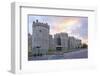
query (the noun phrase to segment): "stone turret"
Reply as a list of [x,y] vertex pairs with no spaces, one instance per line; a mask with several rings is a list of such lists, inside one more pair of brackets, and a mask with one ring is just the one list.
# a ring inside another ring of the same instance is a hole
[[49,48],[49,25],[46,23],[42,23],[37,20],[35,21],[37,22],[33,21],[33,23],[32,27],[33,25],[32,30],[32,49],[33,55],[43,55],[47,53]]

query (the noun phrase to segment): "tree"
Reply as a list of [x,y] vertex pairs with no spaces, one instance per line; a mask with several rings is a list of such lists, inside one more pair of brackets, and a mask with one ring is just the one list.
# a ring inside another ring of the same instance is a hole
[[82,48],[87,48],[89,46],[87,44],[83,43],[82,46]]

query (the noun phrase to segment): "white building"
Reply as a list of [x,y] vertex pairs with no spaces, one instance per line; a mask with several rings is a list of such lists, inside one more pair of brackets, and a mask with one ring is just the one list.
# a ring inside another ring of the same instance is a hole
[[33,22],[32,29],[32,51],[33,55],[37,55],[42,54],[42,55],[47,53],[49,48],[49,25],[46,23],[37,22],[39,21],[37,19],[36,22]]

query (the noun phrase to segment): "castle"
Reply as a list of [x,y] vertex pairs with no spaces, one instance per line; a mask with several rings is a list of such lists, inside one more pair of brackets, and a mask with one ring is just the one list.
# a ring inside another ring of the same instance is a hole
[[62,33],[64,32],[54,34],[54,37],[51,37],[53,36],[49,34],[50,28],[48,24],[49,23],[42,23],[37,20],[35,21],[37,22],[33,21],[32,28],[32,54],[34,55],[38,55],[38,54],[42,55],[46,55],[47,54],[49,49],[58,51],[62,51],[67,52],[69,48],[70,49],[79,48],[81,47],[81,40],[77,39],[73,37],[69,37],[67,33]]

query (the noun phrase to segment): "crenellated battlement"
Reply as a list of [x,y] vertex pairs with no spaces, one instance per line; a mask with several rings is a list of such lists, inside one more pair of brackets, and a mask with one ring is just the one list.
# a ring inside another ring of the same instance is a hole
[[37,22],[39,21],[37,19],[35,23],[35,21],[33,21],[33,25],[31,26],[35,27],[39,26],[44,27],[48,29],[50,28],[48,24],[48,23]]

